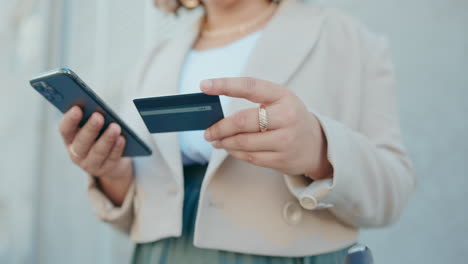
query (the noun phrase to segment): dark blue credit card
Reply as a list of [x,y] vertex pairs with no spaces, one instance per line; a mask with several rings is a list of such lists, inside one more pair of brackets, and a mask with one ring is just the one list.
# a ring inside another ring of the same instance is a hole
[[150,133],[178,132],[183,131],[204,130],[220,120],[224,118],[219,96],[207,95],[203,93],[196,93],[194,94],[188,94],[147,98],[137,99],[133,100],[134,103]]

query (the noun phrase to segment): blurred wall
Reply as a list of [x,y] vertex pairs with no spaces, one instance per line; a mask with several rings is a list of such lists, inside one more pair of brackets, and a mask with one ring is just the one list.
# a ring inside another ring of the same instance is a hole
[[[32,74],[58,66],[67,66],[73,69],[111,105],[115,105],[119,97],[119,88],[124,80],[124,74],[132,64],[151,44],[171,34],[174,21],[153,10],[150,0],[132,1],[113,0],[0,0],[0,93],[0,112],[0,137],[3,143],[0,155],[0,263],[128,263],[132,245],[127,239],[95,219],[86,198],[86,180],[83,174],[69,162],[56,128],[60,115],[31,90],[27,82]],[[468,120],[465,116],[468,111],[468,35],[465,28],[468,24],[468,4],[467,0],[421,1],[321,0],[324,4],[341,8],[361,19],[373,30],[387,35],[392,45],[399,82],[398,88],[402,128],[405,141],[418,173],[419,183],[415,194],[399,223],[387,229],[362,231],[361,241],[371,246],[379,263],[462,263],[467,258],[468,211],[464,202],[468,187],[468,140],[464,139],[468,132]]]
[[45,66],[47,54],[44,41],[39,40],[46,31],[47,19],[49,12],[48,3],[43,2],[41,6],[33,6],[30,2],[0,1],[0,114],[0,137],[1,141],[0,162],[0,263],[33,263],[36,233],[37,229],[36,214],[39,178],[37,173],[41,170],[39,155],[42,150],[41,143],[43,135],[40,130],[43,121],[41,103],[38,97],[31,96],[31,91],[27,87],[27,78],[31,74],[40,70]]

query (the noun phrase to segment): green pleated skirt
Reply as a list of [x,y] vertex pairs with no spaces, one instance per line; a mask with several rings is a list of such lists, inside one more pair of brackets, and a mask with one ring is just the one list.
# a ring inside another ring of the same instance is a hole
[[207,165],[191,165],[184,167],[184,189],[183,226],[182,236],[178,238],[169,238],[150,243],[137,244],[134,251],[132,262],[134,264],[171,264],[176,263],[205,264],[209,263],[232,264],[294,264],[298,263],[309,264],[342,264],[348,248],[330,253],[313,256],[303,257],[274,257],[244,254],[218,250],[204,249],[197,248],[193,246],[194,227],[200,191],[201,186]]

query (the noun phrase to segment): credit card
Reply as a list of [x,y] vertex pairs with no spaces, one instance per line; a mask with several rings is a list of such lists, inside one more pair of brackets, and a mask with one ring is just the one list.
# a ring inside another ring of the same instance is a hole
[[194,94],[188,94],[136,99],[133,101],[143,120],[150,133],[178,132],[183,131],[204,130],[224,118],[219,96],[209,95],[202,93],[196,93]]

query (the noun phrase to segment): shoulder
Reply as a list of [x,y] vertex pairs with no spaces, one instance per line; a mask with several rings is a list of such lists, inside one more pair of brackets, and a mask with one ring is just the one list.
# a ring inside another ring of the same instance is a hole
[[198,16],[189,16],[187,17],[178,18],[172,23],[164,24],[160,25],[167,28],[160,30],[164,32],[162,32],[161,37],[154,41],[146,51],[140,61],[140,68],[139,72],[144,71],[153,62],[158,60],[163,57],[166,52],[172,48],[170,47],[180,46],[180,41],[185,42],[189,39],[185,36],[192,34],[195,26],[198,21]]
[[285,13],[287,17],[295,17],[297,21],[312,20],[317,20],[321,21],[322,33],[332,37],[348,40],[370,39],[374,38],[375,39],[381,37],[381,35],[371,31],[365,24],[356,17],[338,8],[303,0],[287,0],[284,4]]
[[185,14],[175,18],[172,22],[161,23],[160,28],[161,26],[159,37],[153,44],[150,50],[147,54],[147,56],[152,55],[154,56],[165,52],[171,46],[178,43],[182,39],[187,40],[184,36],[192,34],[200,20],[200,15],[196,13],[194,14]]
[[[383,50],[389,50],[388,38],[383,34],[372,31],[368,26],[356,17],[349,14],[344,11],[337,8],[329,7],[320,4],[312,3],[307,3],[304,1],[298,1],[297,5],[308,13],[314,16],[320,17],[321,23],[321,27],[320,40],[328,47],[340,52],[358,52],[363,57],[370,56]],[[311,17],[307,19],[313,19]]]
[[387,37],[383,34],[372,30],[363,22],[357,18],[338,9],[337,8],[325,8],[325,29],[331,33],[329,34],[334,34],[336,38],[342,38],[345,40],[354,41],[359,44],[361,48],[368,49],[374,49],[383,46],[387,45]]
[[283,11],[287,17],[295,17],[297,21],[308,20],[317,20],[317,18],[324,21],[329,29],[341,30],[348,32],[355,32],[365,27],[362,22],[355,17],[338,8],[333,7],[322,4],[301,0],[285,0],[284,6],[282,7]]
[[144,78],[147,72],[151,66],[167,49],[174,41],[174,37],[181,33],[178,28],[177,32],[163,39],[159,39],[150,44],[149,46],[141,55],[136,61],[135,66],[132,72],[133,79],[139,86]]
[[335,39],[341,39],[344,41],[358,42],[362,44],[379,42],[386,37],[383,34],[372,31],[366,24],[356,17],[349,14],[342,10],[336,8],[328,7],[322,7],[322,14],[324,18],[323,33],[327,34]]

